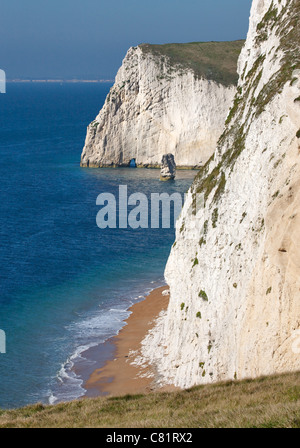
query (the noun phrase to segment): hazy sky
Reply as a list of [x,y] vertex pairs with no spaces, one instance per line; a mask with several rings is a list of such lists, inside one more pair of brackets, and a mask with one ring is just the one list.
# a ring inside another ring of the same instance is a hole
[[0,0],[0,68],[5,70],[8,78],[19,77],[39,78],[44,77],[53,77],[114,78],[117,71],[128,48],[144,42],[155,43],[231,40],[245,38],[247,32],[251,0],[37,0]]

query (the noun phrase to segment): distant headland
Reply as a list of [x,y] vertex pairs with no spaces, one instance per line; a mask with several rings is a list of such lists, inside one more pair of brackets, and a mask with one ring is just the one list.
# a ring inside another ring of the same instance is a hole
[[8,84],[9,83],[111,83],[115,81],[112,79],[29,79],[15,78],[13,79],[7,79]]

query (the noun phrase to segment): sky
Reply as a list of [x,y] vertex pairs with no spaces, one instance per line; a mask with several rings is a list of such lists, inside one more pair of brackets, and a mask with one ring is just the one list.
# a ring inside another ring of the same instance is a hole
[[162,44],[201,41],[221,41],[242,39],[246,38],[248,27],[251,0],[96,0],[0,0],[0,69],[5,70],[7,78],[54,78],[113,79],[129,47],[144,43]]

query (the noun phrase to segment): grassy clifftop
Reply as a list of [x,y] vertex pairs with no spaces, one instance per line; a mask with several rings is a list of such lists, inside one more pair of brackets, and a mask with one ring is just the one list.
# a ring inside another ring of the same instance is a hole
[[179,66],[183,68],[188,68],[192,69],[197,77],[203,77],[217,82],[226,86],[237,84],[238,79],[237,70],[237,61],[243,45],[245,41],[243,40],[228,42],[197,42],[178,44],[171,44],[157,45],[143,44],[139,46],[145,54],[150,53],[160,56],[167,57],[172,66]]
[[121,397],[86,399],[50,406],[39,404],[16,410],[6,411],[0,411],[0,428],[7,427],[97,427],[140,428],[182,428],[259,427],[263,428],[280,427],[300,428],[300,373],[293,374],[280,375],[252,380],[236,381],[195,387],[185,391],[166,393],[156,393],[145,395],[129,395]]

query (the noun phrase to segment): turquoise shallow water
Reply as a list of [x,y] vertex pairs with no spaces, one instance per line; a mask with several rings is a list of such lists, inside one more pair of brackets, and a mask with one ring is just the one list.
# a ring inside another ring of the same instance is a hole
[[95,118],[111,85],[89,84],[38,85],[8,84],[6,95],[0,95],[0,151],[1,155],[0,230],[0,327],[7,334],[7,354],[0,354],[0,407],[6,408],[19,406],[38,401],[50,402],[73,399],[83,394],[82,379],[73,373],[72,366],[82,362],[81,354],[86,348],[95,346],[117,333],[128,314],[128,307],[150,290],[164,282],[163,271],[174,237],[174,229],[99,229],[96,224],[96,216],[99,208],[96,204],[96,197],[103,192],[117,193],[119,185],[128,185],[128,193],[143,192],[148,196],[154,192],[184,193],[191,184],[195,173],[182,171],[173,183],[159,183],[159,172],[155,170],[123,169],[104,169],[92,170],[79,168],[79,163],[87,124]]

